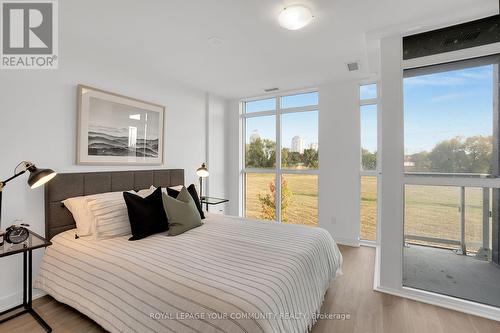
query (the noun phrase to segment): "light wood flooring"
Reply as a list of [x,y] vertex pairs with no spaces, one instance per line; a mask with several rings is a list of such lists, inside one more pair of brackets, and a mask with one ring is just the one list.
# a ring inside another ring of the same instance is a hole
[[[500,322],[493,321],[426,304],[372,291],[375,249],[366,247],[355,248],[347,247],[340,247],[344,257],[343,275],[336,279],[332,284],[328,292],[321,312],[326,313],[350,314],[350,320],[321,320],[313,328],[312,333],[355,333],[367,333],[371,332],[390,333],[422,332],[427,333],[500,333]],[[52,327],[54,333],[77,333],[81,332],[90,333],[98,333],[105,332],[102,328],[86,317],[71,308],[60,303],[49,296],[45,296],[34,301],[34,307],[38,312]],[[43,333],[44,331],[30,315],[23,315],[0,326],[0,332],[16,332]]]

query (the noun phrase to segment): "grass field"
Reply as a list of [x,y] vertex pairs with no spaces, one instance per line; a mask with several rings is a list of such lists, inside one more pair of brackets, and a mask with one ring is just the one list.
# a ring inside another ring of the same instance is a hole
[[[408,185],[405,188],[405,234],[456,240],[460,240],[460,187]],[[314,226],[318,224],[318,179],[316,175],[305,175],[289,174],[284,176],[292,193],[291,204],[285,212],[289,223],[303,224]],[[361,239],[376,240],[377,208],[377,182],[376,177],[362,177],[361,186]],[[466,188],[465,204],[466,228],[466,240],[468,249],[473,251],[478,248],[471,243],[482,243],[482,188]],[[258,198],[259,194],[270,193],[269,185],[274,181],[275,174],[255,174],[249,173],[246,177],[246,217],[261,219],[261,205]]]
[[[315,226],[318,224],[318,196],[317,175],[308,175],[288,174],[283,176],[287,182],[289,190],[292,193],[290,206],[286,209],[285,214],[288,223],[301,224]],[[250,173],[246,175],[246,217],[261,219],[261,205],[258,198],[259,194],[264,195],[270,192],[269,185],[274,182],[275,174],[254,174]]]
[[[435,186],[405,185],[405,234],[455,240],[460,240],[460,187]],[[466,241],[468,249],[473,251],[478,248],[473,244],[482,242],[482,188],[466,188],[465,197]],[[376,194],[377,184],[376,177],[362,177],[361,188],[361,222],[361,239],[375,240],[376,234],[377,199]]]
[[361,203],[360,216],[362,221],[360,235],[361,239],[368,240],[376,240],[377,209],[377,177],[362,177],[361,186]]
[[[434,237],[455,240],[460,240],[460,187],[407,185],[405,188],[406,206],[405,211],[405,234]],[[482,221],[483,215],[482,188],[466,188],[465,193],[465,230],[467,247],[472,251],[478,248],[471,243],[482,243]]]

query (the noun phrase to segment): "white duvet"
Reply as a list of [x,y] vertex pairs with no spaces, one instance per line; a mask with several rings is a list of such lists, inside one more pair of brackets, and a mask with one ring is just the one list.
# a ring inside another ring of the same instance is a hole
[[128,241],[128,236],[102,240],[74,239],[75,231],[67,231],[52,238],[53,245],[46,250],[35,286],[86,315],[111,332],[270,332],[303,333],[308,331],[315,322],[314,315],[319,311],[330,282],[340,270],[342,257],[330,234],[321,228],[252,221],[245,219],[210,214],[202,226],[175,237],[159,234],[137,241]]

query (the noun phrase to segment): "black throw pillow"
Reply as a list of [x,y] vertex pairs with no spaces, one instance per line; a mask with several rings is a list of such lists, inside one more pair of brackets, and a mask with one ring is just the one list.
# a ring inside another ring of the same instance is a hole
[[123,192],[124,199],[127,207],[129,219],[131,227],[132,235],[129,239],[130,241],[142,239],[154,234],[166,231],[168,230],[168,220],[163,206],[162,193],[161,188],[157,188],[153,193],[145,198],[128,192]]
[[[205,219],[205,217],[200,201],[200,199],[197,192],[194,184],[191,184],[187,189],[193,199],[200,214],[200,219]],[[167,194],[176,199],[180,191],[173,189],[167,187]]]

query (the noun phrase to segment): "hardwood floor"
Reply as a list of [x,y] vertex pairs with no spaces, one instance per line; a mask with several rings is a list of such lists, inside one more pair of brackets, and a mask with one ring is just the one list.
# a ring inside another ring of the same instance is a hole
[[[493,321],[422,303],[372,291],[375,252],[373,248],[361,247],[362,248],[340,247],[344,257],[344,274],[334,281],[328,292],[323,305],[322,313],[350,314],[350,320],[320,320],[313,328],[312,333],[327,333],[331,332],[342,333],[368,333],[372,332],[391,333],[410,333],[415,332],[448,333],[496,333],[500,332],[500,322]],[[52,327],[54,333],[77,333],[81,332],[90,333],[99,333],[104,331],[100,326],[71,308],[56,301],[48,295],[34,301],[34,306],[39,313]],[[0,325],[0,332],[16,332],[43,333],[44,331],[30,315],[25,315]]]
[[352,319],[343,321],[338,320],[320,321],[314,326],[312,332],[317,333],[337,332],[360,333],[378,332],[385,333],[462,333],[496,333],[500,332],[500,322],[493,321],[482,318],[411,300],[373,291],[373,281],[375,254],[375,249],[366,247],[355,248],[349,247],[341,247],[341,251],[344,257],[344,275],[336,279],[329,289],[322,308],[322,312],[331,313],[349,313]]

